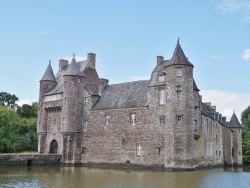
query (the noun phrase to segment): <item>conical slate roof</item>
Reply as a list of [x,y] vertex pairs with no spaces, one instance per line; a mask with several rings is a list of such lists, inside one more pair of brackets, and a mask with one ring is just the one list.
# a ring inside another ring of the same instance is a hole
[[176,46],[173,54],[172,57],[169,62],[166,66],[175,65],[184,65],[193,66],[193,64],[191,64],[188,60],[188,59],[185,55],[180,45],[179,40],[178,38],[177,44]]
[[194,79],[193,80],[193,90],[200,91],[197,86]]
[[56,81],[53,71],[51,66],[51,62],[49,60],[49,64],[41,80],[39,81]]
[[67,72],[66,71],[65,75],[70,76],[82,76],[84,75],[80,72],[75,59],[75,55],[73,55],[73,58],[70,64],[69,64]]
[[235,113],[236,112],[234,112],[231,118],[229,125],[229,127],[242,127]]

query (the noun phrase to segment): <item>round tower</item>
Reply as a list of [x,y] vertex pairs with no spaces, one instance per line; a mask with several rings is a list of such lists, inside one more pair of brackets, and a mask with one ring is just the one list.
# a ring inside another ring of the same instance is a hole
[[190,169],[194,168],[193,164],[194,154],[194,132],[193,128],[195,120],[194,119],[194,96],[193,88],[194,90],[193,71],[193,64],[190,63],[184,53],[179,43],[179,38],[177,44],[172,57],[165,65],[165,88],[164,90],[166,98],[166,122],[168,128],[165,130],[171,130],[169,134],[169,138],[167,135],[166,139],[170,139],[165,142],[172,142],[172,148],[168,158],[173,160],[168,160],[165,164],[166,167],[175,168],[183,168]]
[[53,71],[51,66],[51,62],[49,60],[49,64],[41,80],[40,81],[39,103],[38,112],[38,122],[37,126],[38,140],[38,152],[43,154],[44,142],[47,132],[47,112],[44,106],[44,94],[52,90],[57,84]]
[[62,120],[62,125],[61,130],[63,138],[63,162],[74,162],[76,157],[75,153],[79,150],[78,146],[81,141],[81,138],[79,133],[81,130],[82,120],[83,106],[83,100],[81,96],[82,90],[82,86],[84,78],[85,78],[82,72],[80,72],[78,67],[74,55],[72,60],[68,67],[68,69],[64,76],[64,84],[63,97]]

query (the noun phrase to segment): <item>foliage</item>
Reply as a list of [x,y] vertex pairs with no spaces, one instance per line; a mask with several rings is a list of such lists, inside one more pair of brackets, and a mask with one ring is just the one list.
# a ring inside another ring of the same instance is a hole
[[6,104],[6,106],[0,106],[0,153],[6,153],[26,151],[36,151],[37,149],[37,136],[36,132],[37,122],[37,103],[33,103],[32,105],[24,105],[21,107],[17,107],[18,110],[19,108],[19,112],[15,111],[16,110],[12,108],[8,108]]
[[0,106],[5,106],[11,108],[17,107],[16,101],[20,100],[17,98],[19,97],[16,97],[13,93],[13,95],[6,92],[0,92]]
[[17,107],[17,113],[20,117],[31,118],[36,118],[38,114],[37,115],[38,107],[38,103],[32,103],[32,105],[27,104],[23,104],[20,108],[20,106]]
[[241,119],[243,127],[242,142],[243,162],[245,162],[250,163],[250,106],[244,110],[241,115]]

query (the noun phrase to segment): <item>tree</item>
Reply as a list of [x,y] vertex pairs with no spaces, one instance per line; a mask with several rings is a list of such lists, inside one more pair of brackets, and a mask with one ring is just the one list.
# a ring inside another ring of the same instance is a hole
[[32,105],[27,104],[23,104],[20,108],[20,106],[17,107],[17,113],[20,117],[31,118],[37,118],[38,103],[32,103]]
[[19,97],[16,97],[13,93],[13,95],[9,93],[5,92],[0,92],[0,106],[5,106],[11,108],[17,107],[16,101],[20,100],[17,98]]
[[241,120],[243,127],[242,142],[243,162],[247,162],[250,163],[250,106],[244,110],[241,115]]

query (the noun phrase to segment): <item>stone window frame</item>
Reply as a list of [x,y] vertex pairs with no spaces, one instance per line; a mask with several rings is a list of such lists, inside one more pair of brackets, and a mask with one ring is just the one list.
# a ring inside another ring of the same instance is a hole
[[165,80],[165,75],[159,75],[158,79],[160,83],[161,82],[164,82]]
[[176,90],[176,100],[182,100],[182,91],[180,90]]
[[137,144],[136,147],[136,156],[141,156],[142,154],[142,148],[141,144]]
[[131,114],[130,112],[130,125],[136,125],[137,120],[136,115],[135,111],[134,113],[133,111]]
[[177,67],[175,68],[176,70],[176,76],[179,77],[183,76],[183,74],[182,67]]
[[85,130],[88,128],[88,122],[89,124],[88,119],[83,119],[82,129]]
[[166,95],[165,88],[159,88],[158,91],[158,97],[159,105],[165,105],[166,103],[166,97],[165,93]]
[[109,114],[105,114],[105,117],[104,126],[110,126],[110,115]]
[[64,127],[65,123],[65,117],[62,117],[62,124]]
[[160,116],[159,118],[159,122],[160,126],[164,126],[165,124],[165,116]]
[[177,115],[176,117],[176,121],[178,124],[182,123],[183,119],[182,115]]
[[194,120],[194,131],[197,132],[198,132],[198,122],[195,118]]

